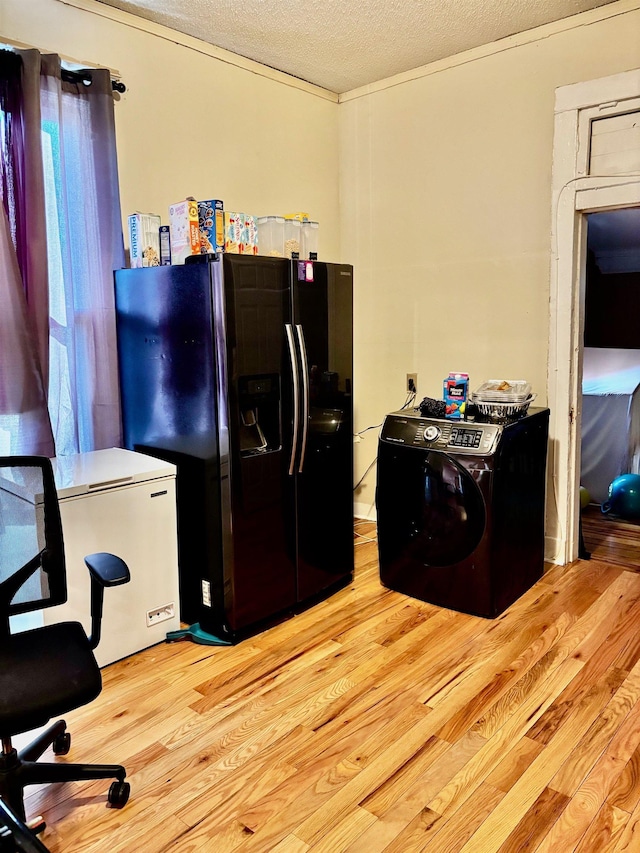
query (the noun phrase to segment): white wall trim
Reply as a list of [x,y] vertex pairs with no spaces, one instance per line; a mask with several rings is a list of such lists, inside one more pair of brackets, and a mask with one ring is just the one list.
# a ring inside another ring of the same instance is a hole
[[614,103],[619,100],[634,98],[640,90],[640,68],[602,78],[568,85],[556,89],[555,106],[555,112],[559,113],[564,111],[590,108],[596,105],[604,105],[608,102]]
[[549,353],[548,368],[548,401],[551,412],[547,499],[547,559],[562,565],[575,560],[578,554],[579,486],[579,442],[581,421],[582,346],[583,342],[586,233],[584,213],[635,205],[640,197],[640,176],[625,175],[609,177],[588,176],[590,128],[591,119],[624,112],[629,108],[631,100],[640,96],[640,70],[559,88],[556,93],[552,178]]
[[376,521],[377,520],[375,504],[355,501],[354,504],[354,516],[358,518],[365,519],[372,521]]
[[167,40],[191,50],[266,78],[303,91],[334,103],[338,103],[338,95],[330,91],[236,54],[170,28],[147,20],[140,17],[93,0],[56,0],[61,3],[141,31],[153,36]]
[[340,103],[349,101],[391,88],[408,82],[448,70],[490,56],[543,40],[560,33],[595,24],[640,9],[640,0],[619,0],[613,3],[526,31],[443,59],[344,93],[339,96]]

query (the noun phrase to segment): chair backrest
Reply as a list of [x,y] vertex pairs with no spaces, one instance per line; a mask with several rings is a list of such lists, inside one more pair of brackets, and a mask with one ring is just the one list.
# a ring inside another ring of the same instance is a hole
[[0,637],[9,633],[8,620],[10,616],[65,603],[67,596],[63,538],[57,494],[51,461],[47,457],[33,456],[0,457]]

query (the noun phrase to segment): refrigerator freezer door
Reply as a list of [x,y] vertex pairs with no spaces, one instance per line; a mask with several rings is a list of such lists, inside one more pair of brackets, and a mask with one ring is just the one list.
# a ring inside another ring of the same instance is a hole
[[216,432],[215,373],[209,264],[193,264],[118,271],[115,277],[119,368],[122,399],[124,445],[131,450],[137,444],[153,444],[159,441]]
[[301,366],[306,367],[304,383],[307,389],[308,407],[305,412],[304,449],[301,453],[297,478],[298,562],[298,596],[301,601],[314,597],[325,589],[348,579],[353,573],[353,480],[352,342],[353,295],[351,266],[302,261],[293,264],[294,321],[297,330]]
[[215,633],[223,621],[223,591],[229,580],[223,576],[220,507],[220,483],[224,475],[224,461],[221,455],[227,448],[226,421],[221,422],[218,432],[218,365],[216,360],[212,295],[212,268],[221,264],[204,263],[117,271],[115,277],[118,351],[124,440],[127,447],[175,464],[177,469],[179,540],[180,614],[183,621],[190,623],[199,621],[205,630]]

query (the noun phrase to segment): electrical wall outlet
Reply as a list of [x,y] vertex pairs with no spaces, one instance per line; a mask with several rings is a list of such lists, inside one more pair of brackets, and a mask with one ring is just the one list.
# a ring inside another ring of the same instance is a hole
[[171,619],[175,616],[175,603],[172,602],[155,609],[147,611],[146,620],[147,627],[153,626],[161,622]]
[[406,393],[417,393],[417,373],[408,373],[406,376]]

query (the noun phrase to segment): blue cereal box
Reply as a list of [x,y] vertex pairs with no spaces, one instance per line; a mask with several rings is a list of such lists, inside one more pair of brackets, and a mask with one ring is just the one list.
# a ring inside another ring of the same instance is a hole
[[198,202],[198,216],[200,240],[200,250],[201,254],[224,252],[224,206],[222,200],[205,200]]
[[443,381],[443,399],[445,403],[446,409],[445,417],[452,419],[462,419],[465,412],[468,392],[469,376],[465,373],[450,373],[448,377]]

